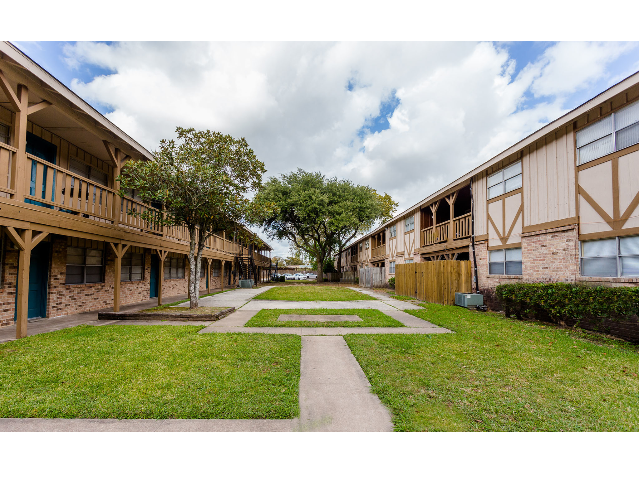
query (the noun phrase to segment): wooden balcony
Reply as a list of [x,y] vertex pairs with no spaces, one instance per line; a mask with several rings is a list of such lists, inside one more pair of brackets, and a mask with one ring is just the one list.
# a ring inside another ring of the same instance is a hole
[[[77,225],[79,221],[82,227],[73,227],[77,231],[99,234],[115,230],[141,236],[134,241],[154,248],[163,244],[181,244],[181,251],[189,242],[189,232],[185,226],[163,226],[161,222],[163,212],[128,196],[119,196],[117,191],[30,154],[26,154],[27,163],[25,189],[16,189],[16,170],[17,148],[0,142],[0,201],[17,207],[27,204],[31,210],[42,212],[39,216],[40,220],[24,217],[24,211],[15,220],[59,227],[62,222],[58,218],[65,217]],[[219,236],[215,235],[208,238],[205,247],[209,257],[217,251],[224,257],[239,255],[242,246]],[[270,265],[268,257],[255,253],[258,265]],[[8,205],[0,210],[3,215],[10,209]],[[16,191],[24,191],[22,198],[18,198]],[[146,214],[144,220],[140,214]],[[131,234],[127,239],[132,240]]]
[[372,259],[380,257],[384,257],[386,254],[386,245],[379,245],[381,246],[373,247],[372,250]]
[[436,225],[435,227],[431,227],[421,230],[421,247],[424,247],[440,243],[457,240],[470,237],[471,213],[470,213]]

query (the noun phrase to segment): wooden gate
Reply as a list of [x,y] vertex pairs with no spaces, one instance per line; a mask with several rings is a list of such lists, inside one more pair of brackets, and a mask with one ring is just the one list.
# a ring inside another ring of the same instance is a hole
[[455,292],[462,292],[467,293],[471,292],[471,261],[444,260],[396,265],[395,284],[396,295],[410,296],[428,302],[449,305],[455,305]]

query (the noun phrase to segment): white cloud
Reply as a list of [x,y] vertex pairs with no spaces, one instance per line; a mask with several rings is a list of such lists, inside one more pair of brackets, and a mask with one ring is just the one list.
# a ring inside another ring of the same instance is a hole
[[[507,49],[488,43],[450,42],[390,43],[160,43],[122,43],[111,44],[79,43],[64,48],[69,66],[95,65],[115,73],[96,77],[88,83],[73,81],[72,88],[85,99],[110,105],[114,111],[106,116],[152,151],[160,139],[173,137],[176,125],[215,130],[246,138],[272,176],[300,167],[346,178],[392,194],[403,210],[572,108],[564,103],[567,97],[604,79],[618,78],[607,71],[608,64],[638,44],[564,42],[552,46],[515,76],[517,66]],[[388,130],[357,137],[359,130],[380,113],[380,105],[395,90],[400,103],[390,117]],[[287,246],[281,245],[275,254],[286,254]],[[356,85],[352,92],[346,89],[349,82]]]

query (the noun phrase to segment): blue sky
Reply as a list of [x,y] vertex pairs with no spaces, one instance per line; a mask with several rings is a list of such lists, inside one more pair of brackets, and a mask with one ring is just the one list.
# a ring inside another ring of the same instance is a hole
[[400,212],[523,138],[638,70],[638,42],[300,42],[269,43],[253,42],[195,43],[181,42],[15,42],[20,49],[148,149],[153,151],[161,138],[172,138],[176,126],[206,128],[245,137],[260,159],[265,162],[270,177],[299,167],[345,178],[390,194],[400,203]]

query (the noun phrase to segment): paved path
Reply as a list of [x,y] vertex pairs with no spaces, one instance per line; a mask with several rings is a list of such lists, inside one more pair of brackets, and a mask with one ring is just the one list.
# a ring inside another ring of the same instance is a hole
[[[97,312],[64,317],[56,323],[54,319],[47,320],[45,329],[29,323],[30,334],[56,330],[84,323],[96,325],[112,324],[159,325],[206,325],[199,333],[259,333],[300,335],[302,342],[300,388],[299,392],[300,418],[288,420],[125,420],[103,419],[0,419],[0,431],[185,431],[189,432],[210,431],[222,432],[233,431],[393,431],[390,412],[370,390],[370,385],[364,373],[342,337],[347,334],[435,334],[452,332],[402,311],[422,308],[409,303],[391,299],[380,293],[358,288],[351,288],[373,296],[376,300],[313,302],[251,300],[272,286],[255,289],[238,289],[200,299],[201,306],[236,307],[236,312],[216,322],[138,321],[133,322],[121,321],[97,322]],[[280,327],[247,327],[243,326],[261,309],[295,309],[325,308],[330,309],[358,308],[377,309],[401,322],[406,327],[306,327],[302,328]],[[4,339],[0,329],[0,343]]]

